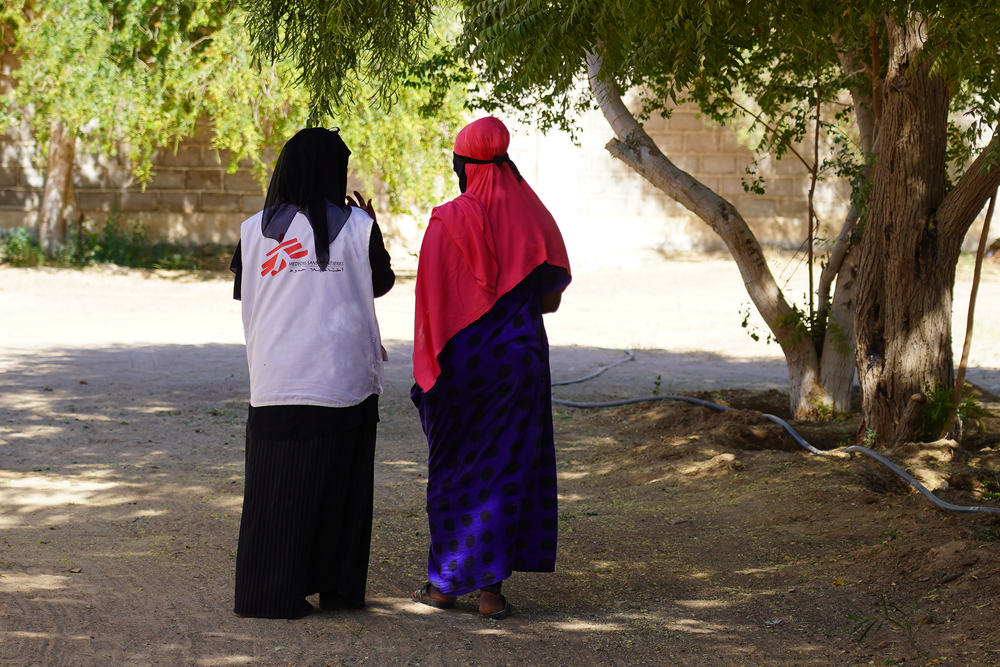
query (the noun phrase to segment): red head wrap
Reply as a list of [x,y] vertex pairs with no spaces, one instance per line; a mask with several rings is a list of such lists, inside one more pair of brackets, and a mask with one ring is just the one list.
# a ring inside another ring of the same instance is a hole
[[[553,217],[527,183],[518,176],[509,162],[498,161],[485,164],[466,163],[467,189],[461,196],[433,210],[421,247],[417,275],[414,351],[414,378],[425,392],[433,386],[440,371],[437,356],[451,337],[489,311],[495,302],[544,262],[570,270],[564,242]],[[456,155],[487,161],[506,155],[510,139],[509,131],[499,119],[488,117],[469,124],[458,135],[455,146]]]

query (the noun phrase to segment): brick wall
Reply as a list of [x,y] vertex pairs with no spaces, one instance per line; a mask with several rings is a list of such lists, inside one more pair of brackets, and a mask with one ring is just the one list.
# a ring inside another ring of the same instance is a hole
[[[604,145],[614,136],[600,111],[588,111],[582,119],[576,145],[566,134],[554,133],[546,137],[514,123],[510,155],[557,218],[573,256],[588,262],[619,264],[643,250],[721,250],[725,246],[709,226],[609,154]],[[693,105],[675,108],[669,119],[656,115],[644,123],[645,129],[670,160],[734,204],[762,244],[800,249],[807,234],[807,200],[810,178],[806,168],[793,154],[778,160],[768,157],[758,158],[757,174],[764,179],[765,195],[745,193],[742,181],[754,157],[733,131],[705,121]],[[820,225],[816,237],[835,239],[849,209],[850,187],[843,179],[829,178],[818,182],[814,201]],[[985,209],[970,229],[962,248],[974,251],[981,231]],[[812,157],[812,141],[796,149],[809,161]],[[821,159],[829,156],[830,147],[821,142]],[[991,238],[1000,237],[1000,226],[992,227]]]
[[[118,207],[125,219],[140,220],[148,224],[150,238],[195,243],[236,243],[239,223],[263,207],[263,190],[246,163],[233,174],[226,173],[228,156],[210,148],[210,132],[207,126],[201,126],[195,137],[183,142],[175,153],[169,149],[159,149],[154,158],[154,176],[144,189],[135,181],[123,157],[94,156],[78,152],[73,177],[73,182],[78,210],[88,219],[100,224]],[[44,178],[38,149],[25,128],[0,136],[0,226],[35,226]]]
[[[600,112],[592,111],[583,116],[577,144],[558,132],[546,136],[508,120],[512,130],[511,157],[560,222],[572,255],[585,261],[621,263],[612,255],[645,250],[718,250],[723,244],[706,224],[608,154],[604,146],[613,135]],[[78,208],[98,225],[118,206],[124,217],[146,221],[151,238],[196,243],[235,243],[240,222],[263,206],[263,192],[245,163],[235,174],[224,173],[228,159],[210,148],[210,129],[203,123],[195,137],[182,143],[176,152],[161,148],[154,159],[155,176],[143,192],[121,158],[78,155],[74,178]],[[761,158],[757,170],[765,183],[766,195],[746,194],[741,181],[754,157],[733,131],[706,123],[693,106],[675,108],[669,120],[657,115],[645,123],[646,130],[672,161],[736,205],[762,244],[799,248],[806,235],[809,176],[804,165],[792,155],[780,160]],[[35,226],[43,182],[37,148],[24,126],[0,137],[0,226]],[[819,237],[835,237],[847,212],[850,192],[848,184],[835,178],[818,183],[815,206],[821,223]],[[388,238],[410,253],[418,249],[423,218],[382,216],[381,225]],[[9,71],[14,65],[9,53],[0,56],[0,90],[10,85]],[[982,224],[977,221],[966,240],[966,249],[974,248]],[[813,152],[808,145],[799,150],[809,160]]]
[[[796,244],[806,235],[810,176],[805,165],[792,154],[779,161],[765,156],[756,167],[757,175],[764,179],[765,195],[746,193],[743,183],[752,179],[745,170],[753,164],[754,154],[738,141],[737,135],[730,130],[706,124],[695,108],[686,106],[675,110],[669,119],[655,117],[645,124],[647,130],[659,147],[679,166],[709,188],[727,198],[745,218],[764,243]],[[850,196],[850,185],[838,179],[828,179],[818,183],[815,198],[816,214],[822,222],[831,223],[838,228],[846,215]],[[797,146],[807,161],[812,161],[812,147]],[[821,144],[821,159],[825,157],[826,146]]]
[[[716,234],[702,221],[610,155],[604,146],[614,136],[600,112],[592,110],[583,117],[576,147],[566,135],[537,136],[527,128],[519,128],[512,141],[511,155],[561,222],[565,234],[586,250],[589,256],[607,255],[609,245],[619,245],[631,250],[650,248],[662,250],[717,250],[724,247]],[[648,134],[676,165],[734,204],[763,244],[798,248],[806,236],[809,175],[804,165],[792,156],[778,161],[764,157],[757,166],[758,175],[764,179],[766,195],[746,194],[742,181],[754,157],[731,130],[707,124],[694,107],[686,106],[675,109],[669,119],[656,115],[643,124]],[[826,234],[835,236],[848,210],[850,193],[848,184],[836,178],[818,183],[815,201],[818,218],[833,229]],[[608,243],[608,233],[614,234],[614,242]],[[802,154],[811,157],[811,148]]]

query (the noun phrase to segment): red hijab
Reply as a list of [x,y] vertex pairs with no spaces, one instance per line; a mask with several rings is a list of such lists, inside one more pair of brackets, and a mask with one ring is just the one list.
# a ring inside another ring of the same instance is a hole
[[[488,312],[500,298],[524,279],[537,267],[546,262],[570,271],[570,267],[563,239],[552,216],[531,188],[515,171],[510,163],[498,160],[487,164],[465,164],[467,187],[461,196],[434,209],[422,242],[417,275],[414,350],[414,379],[425,392],[433,386],[440,372],[437,356],[453,336]],[[457,135],[454,154],[486,162],[507,154],[510,137],[508,130],[500,120],[487,116],[468,125]]]

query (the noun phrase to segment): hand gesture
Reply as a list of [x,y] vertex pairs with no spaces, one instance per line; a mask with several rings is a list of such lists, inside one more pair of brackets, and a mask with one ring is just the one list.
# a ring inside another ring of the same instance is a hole
[[355,190],[353,199],[349,194],[346,199],[348,205],[362,209],[371,217],[373,221],[377,222],[376,214],[373,205],[373,199],[369,199],[366,203],[364,196],[359,191]]

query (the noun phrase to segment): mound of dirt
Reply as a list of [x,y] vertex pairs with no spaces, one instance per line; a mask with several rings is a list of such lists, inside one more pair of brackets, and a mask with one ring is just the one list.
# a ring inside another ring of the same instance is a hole
[[694,397],[720,404],[729,407],[742,410],[750,410],[762,413],[771,414],[786,420],[791,418],[789,398],[788,394],[775,389],[760,391],[741,389],[731,389],[709,392],[695,392]]
[[[733,390],[704,393],[697,397],[732,408],[724,412],[682,402],[649,403],[626,406],[605,415],[612,415],[617,432],[634,446],[628,457],[654,465],[681,466],[683,460],[693,458],[713,460],[720,465],[703,463],[698,471],[737,470],[743,464],[739,459],[739,452],[803,452],[802,447],[779,425],[769,420],[764,413],[775,415],[783,408],[787,417],[788,396],[778,391]],[[969,431],[962,445],[948,439],[932,443],[908,443],[882,452],[946,501],[962,505],[990,504],[1000,500],[1000,447],[1000,418],[991,413],[974,424],[969,421]],[[825,421],[787,420],[799,435],[816,448],[827,451],[848,446],[857,440],[859,418]],[[914,490],[893,473],[881,465],[863,457],[855,460],[852,466],[857,483],[877,496],[914,494]]]
[[[645,455],[652,459],[667,460],[675,458],[692,442],[698,442],[701,447],[712,447],[738,451],[757,451],[772,450],[793,452],[801,450],[801,446],[779,425],[766,418],[765,413],[788,419],[788,396],[776,390],[754,392],[746,390],[729,390],[700,394],[696,397],[730,407],[728,411],[720,412],[701,406],[680,402],[666,402],[655,404],[639,404],[622,408],[617,413],[626,424],[625,430],[630,436],[652,442],[645,449]],[[852,444],[857,434],[857,421],[852,419],[825,422],[795,421],[790,424],[808,442],[823,451]]]

